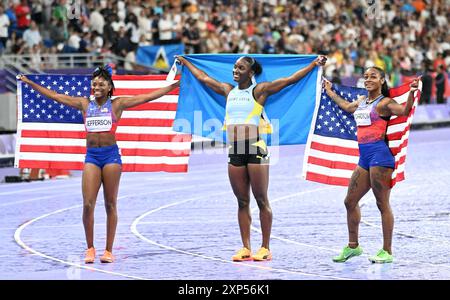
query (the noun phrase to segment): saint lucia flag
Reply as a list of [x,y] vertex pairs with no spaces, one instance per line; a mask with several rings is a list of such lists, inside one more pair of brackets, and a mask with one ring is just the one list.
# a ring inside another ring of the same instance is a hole
[[[317,97],[320,97],[322,68],[316,67],[299,81],[270,96],[265,103],[265,110],[272,126],[272,133],[265,138],[268,143],[272,145],[302,144],[306,143]],[[213,139],[217,141],[225,141],[225,135],[222,129],[225,116],[225,109],[226,101],[225,97],[216,93],[211,89],[197,80],[187,67],[183,67],[178,106],[173,128],[176,131],[188,133]],[[307,66],[315,59],[317,55],[272,55],[252,54],[251,56],[261,64],[263,69],[262,73],[255,78],[257,82],[273,81],[279,78],[286,77]],[[232,54],[194,54],[185,56],[185,58],[217,81],[229,83],[234,86],[238,83],[233,81],[232,71],[235,60],[244,55]]]

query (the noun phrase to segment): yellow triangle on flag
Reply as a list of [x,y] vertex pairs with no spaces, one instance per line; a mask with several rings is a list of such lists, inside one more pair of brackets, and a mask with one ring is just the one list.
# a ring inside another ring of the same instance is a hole
[[163,46],[161,47],[160,47],[156,55],[153,65],[153,67],[160,69],[168,69],[169,67],[169,63]]

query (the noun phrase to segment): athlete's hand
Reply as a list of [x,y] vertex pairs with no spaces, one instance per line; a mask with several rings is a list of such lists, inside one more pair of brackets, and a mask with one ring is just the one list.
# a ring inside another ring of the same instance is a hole
[[323,55],[319,55],[314,61],[315,65],[318,66],[324,66],[326,64],[327,58],[327,57]]
[[24,82],[27,83],[30,81],[26,76],[22,74],[18,74],[16,77],[16,79]]
[[410,92],[416,92],[414,91],[418,90],[419,84],[419,78],[417,78],[413,80],[410,84]]
[[182,65],[184,65],[185,61],[185,58],[184,57],[179,55],[175,55],[175,59]]
[[331,90],[332,86],[332,83],[328,80],[324,78],[323,79],[323,86],[324,88],[327,92]]

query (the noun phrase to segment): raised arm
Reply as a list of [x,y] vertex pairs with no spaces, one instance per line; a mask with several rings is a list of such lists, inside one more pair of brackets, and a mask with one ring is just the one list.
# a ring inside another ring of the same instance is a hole
[[414,103],[414,92],[418,90],[418,83],[419,79],[415,79],[411,82],[410,87],[410,92],[405,106],[403,106],[399,104],[391,98],[387,98],[388,100],[384,103],[386,104],[381,106],[382,114],[388,116],[392,115],[401,116],[408,116],[411,110]]
[[360,99],[356,101],[350,102],[349,102],[342,98],[338,95],[331,89],[332,85],[332,83],[324,78],[324,87],[327,94],[340,108],[349,113],[354,113],[356,110],[361,100]]
[[306,67],[299,70],[290,76],[286,77],[280,78],[271,82],[264,82],[259,84],[255,90],[255,95],[258,99],[259,97],[264,94],[268,97],[270,95],[278,92],[287,86],[295,83],[298,81],[317,66],[322,66],[326,63],[327,57],[320,55]]
[[207,74],[193,65],[193,64],[183,57],[181,56],[177,56],[177,58],[180,62],[183,65],[187,67],[196,78],[200,81],[205,84],[217,93],[226,97],[233,87],[230,84],[226,83],[222,83],[218,81],[211,77]]
[[20,75],[16,78],[29,85],[35,90],[46,97],[61,103],[83,111],[85,106],[87,105],[89,100],[85,98],[81,97],[74,97],[63,94],[56,93],[55,91],[46,88],[34,82],[29,79],[24,75]]
[[117,102],[121,110],[137,106],[144,103],[157,99],[163,96],[169,92],[176,88],[180,86],[180,81],[176,81],[178,82],[172,83],[172,84],[149,93],[130,97],[119,97],[114,100],[114,102],[118,101]]

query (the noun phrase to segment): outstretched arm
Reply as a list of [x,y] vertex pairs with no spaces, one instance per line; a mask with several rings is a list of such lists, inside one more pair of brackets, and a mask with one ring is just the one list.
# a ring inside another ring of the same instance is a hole
[[88,99],[81,97],[74,97],[63,94],[56,93],[55,91],[46,88],[34,82],[29,79],[24,75],[20,75],[16,78],[29,85],[35,90],[46,97],[68,106],[70,106],[79,110],[83,110],[83,104],[88,104]]
[[356,100],[358,101],[349,102],[342,98],[338,95],[331,89],[332,85],[333,84],[329,81],[325,79],[323,79],[324,83],[324,87],[327,94],[340,108],[349,113],[354,113],[356,110],[361,100],[362,99]]
[[157,99],[163,96],[169,92],[176,88],[180,86],[180,81],[176,81],[178,82],[172,83],[172,84],[149,93],[130,97],[119,97],[114,100],[116,103],[116,100],[121,110],[137,106],[144,103]]
[[264,82],[258,85],[255,91],[255,96],[259,99],[259,95],[266,94],[267,97],[273,94],[278,92],[287,86],[297,82],[317,66],[321,66],[325,65],[327,59],[326,56],[320,55],[306,67],[299,70],[290,76],[277,79],[272,82]]
[[414,103],[414,92],[418,90],[418,83],[419,79],[415,79],[411,82],[410,87],[410,92],[405,106],[402,106],[392,99],[388,98],[389,100],[386,104],[386,105],[381,106],[383,111],[382,115],[386,115],[388,116],[392,115],[401,116],[408,116],[411,110]]
[[232,87],[231,85],[226,83],[222,83],[212,78],[207,74],[193,65],[193,64],[183,57],[181,56],[177,56],[177,58],[180,62],[183,65],[187,67],[196,78],[200,81],[205,84],[217,93],[224,96],[227,96],[230,91],[231,91]]

